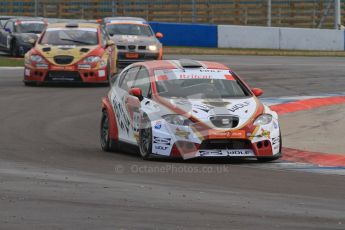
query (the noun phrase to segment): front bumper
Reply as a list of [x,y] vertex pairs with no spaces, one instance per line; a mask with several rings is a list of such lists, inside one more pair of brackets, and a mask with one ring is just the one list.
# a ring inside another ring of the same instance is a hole
[[[118,67],[125,67],[133,63],[147,61],[154,60],[158,60],[162,59],[162,56],[160,52],[139,51],[132,52],[128,51],[127,51],[118,51]],[[128,55],[137,55],[137,57],[128,58],[127,54]]]
[[24,71],[24,82],[61,83],[108,83],[108,77],[107,68],[101,69],[89,69],[91,70],[78,69],[74,66],[68,67],[63,67],[55,68],[57,67],[40,68],[36,68],[29,66],[25,66]]

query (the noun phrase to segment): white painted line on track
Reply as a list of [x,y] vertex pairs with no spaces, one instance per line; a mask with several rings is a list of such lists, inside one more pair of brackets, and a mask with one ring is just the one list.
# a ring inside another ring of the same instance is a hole
[[18,70],[19,69],[20,70],[25,68],[23,67],[16,66],[14,67],[0,67],[0,70]]

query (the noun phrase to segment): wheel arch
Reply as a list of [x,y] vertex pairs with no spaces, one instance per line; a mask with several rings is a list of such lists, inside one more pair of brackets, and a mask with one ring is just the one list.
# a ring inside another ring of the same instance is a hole
[[113,108],[110,101],[108,97],[103,97],[102,100],[102,112],[105,111],[107,111],[109,118],[109,126],[110,124],[109,132],[110,138],[114,140],[118,140],[118,129],[116,121],[116,116],[115,116]]

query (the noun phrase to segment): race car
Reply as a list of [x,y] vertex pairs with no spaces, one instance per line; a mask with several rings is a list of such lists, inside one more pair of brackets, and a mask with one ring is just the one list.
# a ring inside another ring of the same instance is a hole
[[131,17],[111,17],[103,19],[103,23],[112,40],[114,41],[117,46],[118,50],[118,62],[120,67],[124,67],[132,63],[137,62],[148,60],[161,60],[163,56],[163,48],[161,44],[158,39],[163,37],[163,34],[158,32],[154,34],[152,29],[149,24],[145,20],[141,18]]
[[54,83],[58,82],[81,83],[108,83],[111,76],[115,74],[117,70],[116,64],[117,58],[117,50],[114,44],[110,39],[101,25],[92,23],[59,23],[55,24],[49,24],[46,30],[45,30],[33,49],[32,49],[25,55],[24,84],[29,85],[46,82]]
[[101,149],[105,151],[121,151],[133,147],[137,149],[143,159],[149,159],[154,156],[179,157],[186,159],[201,157],[224,157],[255,158],[261,161],[271,161],[277,159],[281,156],[282,141],[277,113],[271,110],[257,98],[264,92],[258,88],[251,88],[233,71],[222,64],[211,62],[188,60],[163,60],[161,61],[151,61],[132,64],[126,68],[116,77],[108,95],[102,99],[102,116],[100,130]]
[[47,24],[42,18],[30,18],[24,17],[26,18],[11,18],[6,21],[3,28],[0,28],[0,48],[5,51],[9,52],[14,57],[22,56],[34,46],[34,44],[42,32],[45,28]]

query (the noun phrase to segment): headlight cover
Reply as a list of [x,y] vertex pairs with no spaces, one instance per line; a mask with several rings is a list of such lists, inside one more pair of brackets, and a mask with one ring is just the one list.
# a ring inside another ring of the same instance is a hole
[[82,61],[85,63],[95,63],[100,61],[102,59],[98,56],[90,56],[86,58]]
[[157,46],[155,45],[149,45],[148,48],[150,51],[157,51]]
[[271,123],[273,118],[271,114],[263,114],[261,115],[254,121],[254,125],[257,126],[262,125],[266,125],[270,123]]
[[32,62],[41,63],[45,63],[45,62],[42,56],[38,55],[31,55],[30,58],[31,63]]
[[189,126],[193,124],[193,122],[187,118],[181,115],[173,114],[170,114],[162,116],[167,122],[173,125],[184,126]]

